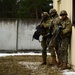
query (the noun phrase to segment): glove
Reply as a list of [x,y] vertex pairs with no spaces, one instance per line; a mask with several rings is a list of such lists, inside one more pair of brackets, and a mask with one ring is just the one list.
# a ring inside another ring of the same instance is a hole
[[60,29],[62,29],[62,26],[57,27]]

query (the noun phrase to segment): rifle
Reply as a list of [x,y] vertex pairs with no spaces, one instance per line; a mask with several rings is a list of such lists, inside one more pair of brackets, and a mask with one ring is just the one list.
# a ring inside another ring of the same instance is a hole
[[60,41],[61,38],[60,33],[61,35],[62,26],[58,26],[58,30],[57,31],[54,39],[57,41]]
[[59,26],[58,29],[55,34],[52,38],[50,42],[50,46],[51,46],[55,47],[57,42],[60,42],[61,38],[60,34],[62,29],[62,26]]

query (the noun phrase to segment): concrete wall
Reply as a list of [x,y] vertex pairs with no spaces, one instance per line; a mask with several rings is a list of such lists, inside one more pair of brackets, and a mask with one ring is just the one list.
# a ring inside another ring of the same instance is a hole
[[71,49],[71,64],[73,69],[75,70],[75,27],[73,25],[72,30],[72,36]]
[[53,8],[54,8],[58,11],[58,15],[59,14],[61,10],[66,10],[68,12],[68,16],[72,21],[72,12],[73,14],[72,10],[74,10],[72,8],[73,0],[53,0]]
[[72,9],[73,11],[72,6],[72,0],[61,0],[60,11],[62,10],[66,10],[68,12],[68,16],[72,21]]
[[2,20],[1,22],[0,20],[0,52],[2,50],[6,51],[4,50],[10,50],[8,51],[13,50],[20,50],[35,49],[41,49],[41,47],[40,43],[36,40],[33,40],[32,42],[32,37],[35,30],[37,24],[38,26],[39,22],[35,21],[27,21],[23,20],[22,22],[22,20],[18,20],[17,22],[17,20],[11,21],[7,20],[9,21]]
[[58,0],[53,0],[53,8],[57,10],[58,11],[59,11],[58,6]]
[[19,24],[18,33],[19,33],[18,38],[18,48],[19,50],[24,49],[41,49],[41,47],[40,43],[36,40],[34,39],[32,42],[32,37],[36,27],[39,23],[35,22],[28,21],[28,22],[20,20]]
[[0,21],[0,50],[16,50],[16,31],[17,25],[17,21],[12,22],[8,21],[10,22],[6,21]]

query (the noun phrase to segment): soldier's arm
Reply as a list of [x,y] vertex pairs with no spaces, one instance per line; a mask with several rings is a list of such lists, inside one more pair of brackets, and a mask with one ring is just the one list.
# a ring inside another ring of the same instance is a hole
[[49,28],[50,24],[50,20],[46,20],[48,21],[42,23],[41,25],[45,28]]
[[62,30],[63,35],[64,34],[68,34],[66,33],[71,32],[72,28],[71,20],[70,22],[69,20],[66,24],[66,28]]

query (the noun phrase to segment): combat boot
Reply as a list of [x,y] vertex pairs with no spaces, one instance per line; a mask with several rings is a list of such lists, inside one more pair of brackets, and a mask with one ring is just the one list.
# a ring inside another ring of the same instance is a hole
[[60,60],[57,64],[57,67],[62,67],[63,64]]
[[68,67],[66,63],[63,63],[61,68],[59,69],[62,70],[68,69]]
[[51,57],[51,63],[47,64],[50,66],[53,66],[57,64],[56,57]]
[[47,64],[46,61],[46,56],[45,58],[44,56],[43,61],[41,65],[46,65]]
[[64,64],[61,63],[57,64],[57,67],[62,67],[63,65]]
[[46,65],[46,62],[42,62],[41,66],[42,65]]

